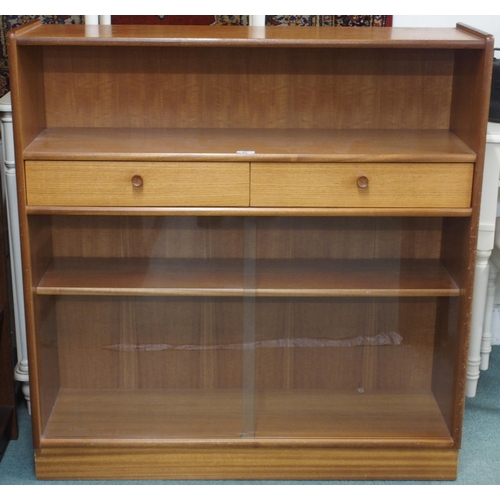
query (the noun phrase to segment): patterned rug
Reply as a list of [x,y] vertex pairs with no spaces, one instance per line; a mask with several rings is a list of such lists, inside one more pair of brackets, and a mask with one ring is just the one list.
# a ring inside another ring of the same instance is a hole
[[376,15],[334,15],[312,16],[303,16],[297,15],[279,16],[276,15],[272,16],[266,16],[266,26],[328,26],[332,27],[343,26],[371,26],[375,27],[392,26],[392,16]]
[[[266,26],[327,26],[331,27],[342,26],[392,26],[392,16],[376,15],[357,16],[341,15],[318,15],[312,16],[290,15],[268,15],[266,19]],[[154,24],[177,25],[183,24],[190,25],[219,25],[223,26],[234,25],[249,26],[249,16],[226,15],[219,16],[203,15],[184,16],[174,15],[148,15],[146,16],[112,16],[112,24]],[[41,19],[42,23],[57,24],[79,24],[83,23],[83,16],[59,16],[1,15],[0,20],[0,97],[9,91],[8,58],[7,54],[6,33],[11,29],[35,19]]]
[[227,16],[205,15],[192,15],[188,16],[182,15],[112,15],[111,20],[112,24],[134,24],[157,25],[197,25],[226,26],[233,25],[248,26],[249,22],[249,16],[225,15]]
[[[332,27],[337,26],[392,26],[392,16],[374,15],[354,15],[316,15],[312,16],[292,15],[270,15],[265,17],[267,26],[328,26]],[[187,25],[234,25],[249,26],[249,16],[238,16],[234,15],[220,16],[201,15],[197,16],[165,15],[162,16],[158,15],[139,16],[135,15],[121,15],[117,16],[111,16],[112,20],[112,24],[151,24],[178,25],[182,24]]]

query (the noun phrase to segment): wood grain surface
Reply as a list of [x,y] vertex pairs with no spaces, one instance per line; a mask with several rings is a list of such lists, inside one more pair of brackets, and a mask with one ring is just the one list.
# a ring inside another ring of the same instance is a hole
[[[422,163],[400,164],[365,164],[310,164],[252,163],[251,172],[250,205],[260,207],[272,206],[279,207],[312,207],[339,206],[374,207],[470,207],[474,164],[430,164]],[[362,188],[358,181],[361,177],[364,181]]]
[[[50,419],[44,433],[44,440],[65,440],[82,439],[98,441],[129,440],[172,440],[221,439],[240,440],[242,429],[243,393],[239,391],[139,390],[91,390],[61,389]],[[415,393],[333,394],[329,391],[292,391],[255,393],[255,438],[304,439],[302,438],[361,441],[368,439],[388,439],[386,446],[394,446],[398,440],[403,441],[435,441],[435,446],[450,446],[449,433],[431,394]],[[328,444],[338,446],[341,442]]]
[[245,288],[245,265],[250,265],[242,259],[177,259],[173,260],[60,258],[53,260],[36,289],[37,294],[52,295],[99,295],[244,296],[248,294],[258,296],[445,296],[459,295],[459,290],[441,263],[436,260],[389,260],[385,259],[363,260],[352,259],[348,260],[304,259],[286,260],[282,259],[260,260],[253,264],[256,269],[255,288]]
[[359,129],[355,130],[341,129],[277,129],[153,128],[67,128],[53,127],[44,129],[25,150],[25,158],[36,160],[107,160],[117,158],[126,160],[225,161],[290,161],[313,162],[321,161],[364,162],[473,162],[476,157],[473,151],[448,130],[379,130]]
[[[118,47],[43,46],[43,82],[45,93],[46,127],[204,128],[297,129],[448,130],[453,79],[453,50],[366,49],[268,48],[263,58],[261,48],[222,47]],[[61,94],[60,88],[72,89]],[[30,51],[36,47],[21,47]]]
[[139,479],[248,479],[330,480],[334,479],[383,480],[391,479],[400,480],[420,479],[453,480],[457,478],[458,452],[452,449],[424,449],[394,448],[390,449],[294,447],[275,448],[258,446],[227,446],[210,443],[209,447],[189,448],[178,446],[164,448],[151,446],[111,448],[107,447],[80,447],[46,448],[36,451],[37,476],[41,479],[57,479],[61,478],[96,479],[130,478]]
[[[249,206],[249,163],[212,163],[208,162],[186,163],[116,162],[26,162],[27,205],[127,206]],[[137,176],[141,176],[141,186],[136,186],[132,180]]]
[[182,45],[207,46],[272,46],[277,45],[308,46],[345,46],[384,47],[389,46],[465,48],[481,48],[485,44],[474,32],[468,33],[450,28],[441,29],[423,28],[361,28],[353,27],[348,30],[338,29],[327,30],[315,27],[289,27],[285,30],[273,27],[267,28],[262,27],[168,26],[121,25],[92,27],[81,25],[59,25],[49,28],[42,24],[30,26],[30,30],[25,30],[18,35],[18,45],[60,45],[65,44],[102,45],[115,44],[126,45],[155,44],[171,46]]

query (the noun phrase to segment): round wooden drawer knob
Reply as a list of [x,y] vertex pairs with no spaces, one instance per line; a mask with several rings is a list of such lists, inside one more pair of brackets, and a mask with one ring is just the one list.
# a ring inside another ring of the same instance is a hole
[[357,179],[357,186],[360,188],[364,189],[368,187],[369,183],[369,181],[367,177],[366,176],[362,176]]
[[135,187],[139,187],[143,186],[143,180],[141,176],[139,175],[134,175],[131,180],[133,186]]

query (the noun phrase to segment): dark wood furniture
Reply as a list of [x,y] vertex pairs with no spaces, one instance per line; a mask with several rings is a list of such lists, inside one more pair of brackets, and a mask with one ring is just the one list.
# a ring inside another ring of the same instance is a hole
[[9,311],[9,297],[7,275],[7,269],[5,255],[5,243],[8,239],[4,234],[3,206],[0,203],[0,461],[1,461],[10,440],[18,438],[16,403],[16,396],[14,376],[13,353],[11,338]]
[[491,37],[460,24],[456,29],[287,29],[227,27],[50,26],[34,24],[9,34],[25,290],[37,477],[44,478],[156,478],[303,479],[360,478],[395,479],[454,479],[461,437],[469,324],[493,42]]

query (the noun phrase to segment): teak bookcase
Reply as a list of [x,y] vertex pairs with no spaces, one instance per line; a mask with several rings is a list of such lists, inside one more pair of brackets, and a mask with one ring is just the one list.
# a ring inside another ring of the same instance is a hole
[[461,435],[470,308],[493,50],[493,37],[459,24],[456,29],[75,26],[33,24],[11,32],[9,42],[28,334],[36,469],[38,478],[411,479],[455,479]]

